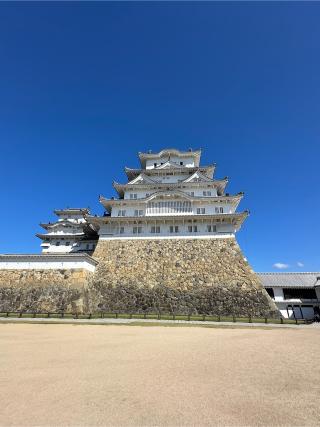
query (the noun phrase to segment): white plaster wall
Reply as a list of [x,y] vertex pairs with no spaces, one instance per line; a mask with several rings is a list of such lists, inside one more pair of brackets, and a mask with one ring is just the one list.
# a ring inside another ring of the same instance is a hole
[[[89,251],[94,250],[95,247],[97,242],[96,241],[74,242],[70,242],[70,245],[68,246],[67,247],[65,243],[71,240],[59,240],[61,245],[57,246],[56,244],[52,244],[48,243],[45,242],[41,244],[43,254],[44,253],[67,253],[80,251],[91,250]],[[89,245],[89,248],[86,246]]]
[[[211,191],[211,196],[208,197],[215,197],[217,196],[217,192],[216,188],[212,188],[212,184],[204,184],[203,186],[195,188],[189,187],[186,183],[185,188],[177,189],[177,191],[181,191],[186,194],[190,195],[192,191],[196,197],[203,197],[203,191]],[[145,190],[135,189],[133,184],[132,186],[133,188],[124,192],[124,198],[125,200],[130,199],[130,194],[137,194],[137,199],[141,199],[146,197],[146,193],[150,195],[156,193],[156,192],[165,190],[164,188],[158,189],[151,189]],[[175,190],[170,188],[170,192]]]
[[[234,213],[235,211],[234,207],[230,204],[219,203],[202,201],[193,201],[192,204],[192,212],[187,213],[185,212],[177,212],[173,215],[203,215],[201,214],[197,214],[197,208],[205,208],[205,214],[216,214],[215,208],[223,207],[223,213]],[[147,202],[140,202],[138,201],[134,204],[127,205],[123,204],[120,208],[116,207],[112,209],[111,214],[112,217],[118,217],[118,212],[121,210],[126,210],[126,217],[135,216],[135,210],[143,210],[143,216],[159,216],[159,213],[154,213],[146,212]],[[168,216],[172,216],[172,213],[164,213],[160,215]],[[153,199],[154,202],[160,201],[162,200],[157,199]]]
[[[207,232],[207,225],[212,223],[209,221],[203,224],[199,222],[195,224],[189,223],[182,224],[182,222],[176,221],[171,223],[165,224],[160,225],[160,233],[151,233],[151,226],[154,225],[151,220],[148,225],[143,224],[143,220],[141,224],[131,225],[121,225],[121,227],[124,227],[124,233],[120,234],[120,230],[118,226],[114,225],[105,225],[101,226],[99,233],[100,237],[106,237],[110,236],[126,238],[127,237],[133,238],[137,237],[146,236],[157,238],[158,237],[172,237],[176,236],[178,237],[193,236],[197,237],[206,236],[214,236],[218,235],[222,233],[235,233],[234,225],[228,224],[221,224],[217,225],[217,232]],[[179,225],[179,233],[170,233],[170,225]],[[197,225],[198,232],[188,232],[188,225]],[[133,234],[133,226],[138,226],[142,227],[142,233]]]
[[[190,167],[194,167],[194,158],[190,156],[191,157],[187,157],[181,158],[177,156],[170,156],[170,161],[173,162],[177,163],[179,166],[181,160],[183,162],[183,166]],[[169,160],[169,156],[167,156],[160,158],[148,159],[146,162],[146,169],[153,169],[154,167],[154,163],[157,163],[158,166],[165,163]]]
[[283,289],[279,287],[274,287],[273,289],[272,287],[274,294],[274,298],[275,302],[279,301],[283,301],[284,300],[284,296]]
[[24,269],[36,269],[40,270],[45,269],[85,269],[92,272],[95,271],[95,265],[85,260],[65,260],[61,259],[51,260],[24,260],[0,261],[0,270],[3,269],[17,270]]

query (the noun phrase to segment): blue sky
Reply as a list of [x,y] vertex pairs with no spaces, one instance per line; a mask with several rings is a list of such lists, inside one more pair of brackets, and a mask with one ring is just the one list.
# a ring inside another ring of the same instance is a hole
[[320,271],[319,232],[320,84],[320,3],[277,3],[273,2],[223,3],[60,3],[30,3],[0,3],[0,169],[2,226],[0,253],[40,252],[39,240],[33,235],[40,230],[39,222],[53,220],[53,208],[89,206],[93,213],[102,214],[97,195],[113,196],[112,180],[125,181],[123,166],[138,166],[136,152],[150,149],[156,151],[166,147],[203,149],[203,163],[217,162],[217,178],[230,176],[229,193],[246,192],[239,209],[250,209],[251,214],[238,235],[239,243],[256,271],[273,271],[275,263],[289,264],[287,271]]

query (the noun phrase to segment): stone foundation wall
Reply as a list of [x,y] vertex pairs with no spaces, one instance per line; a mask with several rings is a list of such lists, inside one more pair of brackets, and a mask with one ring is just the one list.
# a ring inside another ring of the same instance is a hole
[[263,288],[258,278],[244,258],[234,237],[223,239],[182,239],[140,240],[100,240],[93,255],[99,262],[95,273],[89,281],[90,311],[105,310],[113,310],[139,312],[153,312],[200,313],[205,314],[246,316],[250,314],[254,316],[278,316],[278,312],[273,302]]
[[21,311],[56,312],[62,310],[68,312],[85,312],[88,308],[86,285],[91,273],[83,269],[58,270],[48,269],[39,270],[31,269],[22,270],[18,269],[4,269],[0,271],[0,311]]

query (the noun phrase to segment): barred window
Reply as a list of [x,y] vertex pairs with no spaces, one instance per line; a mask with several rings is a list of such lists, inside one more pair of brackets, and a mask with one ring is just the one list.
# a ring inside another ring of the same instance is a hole
[[133,234],[137,234],[138,232],[138,234],[142,233],[142,227],[140,226],[134,226],[133,229]]
[[151,233],[160,233],[160,226],[152,226],[151,229]]
[[197,214],[205,214],[205,208],[197,208]]
[[187,213],[192,213],[192,206],[190,201],[162,201],[160,202],[149,202],[147,205],[147,214],[154,214]]

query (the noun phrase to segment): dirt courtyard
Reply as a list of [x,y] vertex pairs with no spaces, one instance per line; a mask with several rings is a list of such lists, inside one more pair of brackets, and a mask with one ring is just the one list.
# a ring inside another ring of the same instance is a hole
[[0,324],[0,425],[33,426],[102,426],[177,426],[230,425],[234,426],[279,425],[320,425],[320,328],[297,329],[227,329],[192,327],[54,325]]

